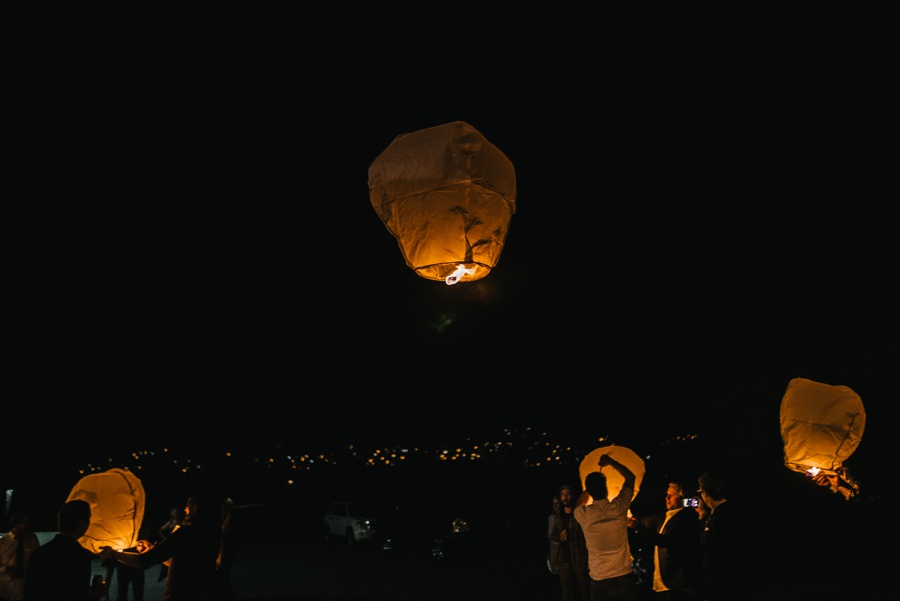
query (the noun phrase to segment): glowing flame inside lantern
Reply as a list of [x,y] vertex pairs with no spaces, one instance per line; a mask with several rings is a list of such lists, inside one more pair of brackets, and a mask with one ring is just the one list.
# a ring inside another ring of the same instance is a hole
[[807,475],[811,477],[815,477],[820,471],[821,470],[817,467],[813,467],[807,470]]
[[446,281],[445,279],[447,285],[452,285],[459,282],[465,274],[472,275],[475,273],[476,269],[466,269],[464,265],[460,264],[453,273],[447,276]]

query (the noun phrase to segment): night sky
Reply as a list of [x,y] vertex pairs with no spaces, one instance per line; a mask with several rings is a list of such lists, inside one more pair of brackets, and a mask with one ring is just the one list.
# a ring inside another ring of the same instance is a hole
[[[831,15],[765,18],[692,15],[694,23],[633,24],[542,11],[494,22],[461,6],[419,25],[380,6],[378,19],[358,7],[334,20],[322,14],[234,14],[109,16],[79,25],[67,16],[17,20],[7,88],[4,236],[4,392],[0,405],[0,488],[9,507],[37,509],[42,530],[52,530],[55,509],[82,472],[120,465],[141,470],[152,504],[182,501],[187,486],[206,479],[234,487],[238,500],[278,500],[311,502],[348,491],[420,497],[420,484],[490,503],[511,498],[526,515],[547,515],[550,491],[574,480],[574,463],[553,464],[540,447],[544,439],[570,458],[580,450],[613,443],[633,449],[648,461],[647,504],[672,474],[687,481],[709,467],[727,467],[742,496],[782,515],[770,528],[786,557],[807,539],[810,551],[784,569],[801,575],[826,549],[830,564],[858,585],[882,579],[884,559],[860,552],[890,537],[891,524],[867,527],[897,510],[900,365],[895,117],[892,53],[875,20],[817,23]],[[396,136],[455,121],[467,122],[509,158],[516,172],[517,204],[498,264],[485,279],[450,286],[416,276],[370,203],[367,170]],[[848,387],[860,395],[868,418],[859,447],[844,463],[862,484],[861,528],[848,536],[825,503],[836,499],[784,466],[778,407],[794,377]],[[344,457],[368,459],[394,447],[425,449],[404,465],[358,469]],[[429,451],[444,444],[465,459],[474,445],[503,452],[457,463]],[[487,446],[513,431],[517,444]]]
[[[599,83],[513,57],[511,72],[530,74],[499,85],[475,77],[413,83],[373,75],[328,86],[325,72],[284,77],[284,61],[169,70],[148,58],[112,79],[107,65],[73,72],[63,58],[50,88],[67,93],[64,104],[42,94],[28,109],[30,132],[12,168],[27,185],[14,255],[7,394],[5,431],[30,439],[70,438],[73,450],[152,441],[286,440],[328,444],[357,438],[422,439],[523,424],[619,435],[714,428],[709,416],[738,397],[771,413],[791,377],[807,377],[864,391],[872,420],[897,403],[896,228],[885,183],[887,159],[873,141],[880,123],[880,84],[854,71],[804,71],[803,77],[746,68],[723,75],[710,64],[675,76],[659,64],[655,80],[622,73]],[[366,170],[395,136],[453,121],[469,122],[508,157],[516,169],[517,206],[499,263],[487,279],[450,286],[415,276],[369,202]]]

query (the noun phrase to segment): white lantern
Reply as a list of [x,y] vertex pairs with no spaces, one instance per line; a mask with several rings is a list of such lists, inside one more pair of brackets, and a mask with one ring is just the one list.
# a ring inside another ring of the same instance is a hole
[[801,472],[835,474],[845,461],[856,449],[861,440],[865,426],[866,416],[861,398],[849,387],[824,384],[803,378],[795,378],[790,381],[782,400],[780,411],[780,428],[784,446],[785,466],[794,471]]
[[464,122],[458,121],[397,136],[369,167],[368,176],[371,203],[388,230],[396,237],[407,265],[421,277],[450,284],[484,278],[496,266],[504,246],[511,218],[516,209],[516,184],[514,167],[505,155],[473,127]]
[[96,554],[105,546],[118,550],[134,547],[137,542],[145,507],[145,492],[141,481],[130,471],[114,468],[104,472],[88,475],[80,479],[70,493],[67,501],[79,499],[89,503],[91,510],[91,522],[86,534],[78,541],[82,546]]
[[579,469],[583,490],[587,475],[592,472],[602,472],[607,478],[608,499],[611,500],[619,494],[624,483],[624,477],[612,466],[599,467],[599,461],[601,456],[605,454],[624,465],[633,472],[636,478],[632,500],[637,496],[645,471],[644,461],[633,451],[626,447],[612,445],[592,450],[582,461]]

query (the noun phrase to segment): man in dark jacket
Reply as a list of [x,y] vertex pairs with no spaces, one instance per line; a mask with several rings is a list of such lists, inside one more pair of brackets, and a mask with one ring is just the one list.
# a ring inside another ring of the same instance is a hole
[[635,534],[648,544],[654,546],[654,568],[652,588],[656,593],[667,593],[663,596],[673,600],[688,601],[698,598],[701,577],[700,540],[703,524],[693,507],[684,507],[684,486],[677,482],[669,482],[665,499],[666,510],[658,514],[641,517],[631,517],[628,524]]
[[38,548],[33,552],[26,566],[24,581],[24,599],[31,601],[98,601],[108,595],[108,582],[94,588],[91,587],[93,553],[81,546],[78,540],[87,532],[91,519],[91,511],[90,504],[83,500],[71,500],[63,504],[57,515],[58,534],[51,540]]
[[575,495],[571,486],[562,486],[560,490],[560,499],[563,507],[555,516],[555,524],[550,533],[551,541],[559,543],[559,550],[557,558],[557,567],[560,580],[561,596],[562,601],[589,601],[590,591],[590,581],[588,567],[588,556],[585,538],[581,526],[575,519],[573,514]]
[[751,517],[734,501],[728,499],[728,483],[721,471],[709,470],[698,478],[702,500],[710,509],[700,539],[703,597],[707,601],[744,601],[751,598],[751,588],[748,583],[752,568],[749,564],[748,550],[752,532]]

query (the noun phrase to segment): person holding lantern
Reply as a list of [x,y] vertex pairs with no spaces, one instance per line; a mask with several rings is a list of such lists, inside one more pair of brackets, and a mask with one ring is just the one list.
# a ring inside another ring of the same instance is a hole
[[219,497],[206,490],[198,490],[189,497],[185,510],[184,523],[163,540],[156,544],[146,540],[139,540],[137,544],[138,553],[118,551],[105,546],[99,555],[105,560],[114,560],[132,567],[144,569],[170,560],[164,591],[166,601],[177,601],[209,598],[213,588],[217,561],[221,550],[223,526],[222,502]]
[[599,471],[589,472],[584,479],[585,489],[578,498],[574,513],[576,519],[581,526],[587,543],[589,559],[591,601],[609,600],[638,601],[638,591],[633,570],[627,527],[628,511],[633,500],[636,483],[636,474],[624,464],[605,453],[600,456],[598,463],[600,467],[611,466],[620,473],[624,480],[619,492],[612,500],[608,499],[609,492],[606,475]]
[[845,500],[849,501],[858,499],[860,488],[859,482],[850,476],[849,471],[844,465],[832,475],[820,472],[813,476],[810,476],[817,485],[829,488],[833,493],[841,495]]

